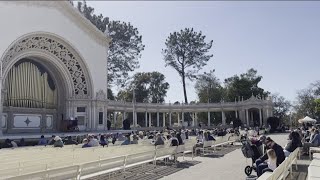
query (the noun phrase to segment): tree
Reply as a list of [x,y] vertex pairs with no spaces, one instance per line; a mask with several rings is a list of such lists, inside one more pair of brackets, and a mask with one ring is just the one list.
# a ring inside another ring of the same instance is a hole
[[[118,92],[118,95],[117,100],[133,101],[133,91],[135,92],[135,96],[134,100],[137,102],[144,103],[162,103],[164,102],[164,98],[166,95],[169,85],[165,80],[165,76],[162,74],[158,72],[144,72],[140,73],[136,73],[133,77],[133,78],[128,84],[124,90]],[[145,115],[141,113],[137,113],[138,124],[142,125],[144,121],[140,121],[144,119]],[[132,113],[128,115],[129,119],[134,119],[131,117],[133,117]],[[162,114],[159,115],[162,117]],[[153,124],[155,123],[154,121]]]
[[[93,24],[101,31],[105,33],[111,37],[112,41],[110,45],[109,44],[107,67],[108,69],[108,84],[111,85],[112,84],[124,86],[126,80],[127,80],[129,72],[133,72],[135,69],[139,68],[139,63],[138,59],[141,57],[141,53],[144,49],[145,46],[142,43],[142,36],[140,35],[138,30],[129,23],[117,21],[110,20],[108,17],[104,17],[102,14],[98,15],[94,14],[94,9],[86,4],[86,1],[79,1],[77,5],[78,10]],[[106,27],[109,29],[106,32]]]
[[198,77],[195,86],[196,92],[198,96],[200,102],[205,103],[209,102],[210,103],[216,103],[220,102],[224,95],[223,94],[224,90],[220,83],[218,78],[214,75],[214,70],[212,70],[208,73],[206,73],[206,72]]
[[191,28],[186,28],[178,32],[174,32],[169,35],[165,42],[166,48],[162,50],[166,66],[170,66],[175,69],[178,73],[182,80],[183,88],[185,103],[187,104],[188,102],[186,88],[186,78],[192,81],[196,78],[196,74],[204,67],[213,55],[208,53],[212,46],[213,41],[205,42],[206,36],[202,35],[202,32],[196,32]]
[[239,75],[241,76],[235,75],[232,77],[225,79],[225,86],[227,94],[226,95],[225,100],[228,101],[233,101],[237,98],[239,97],[243,97],[245,99],[249,99],[252,95],[257,96],[263,97],[268,96],[269,92],[266,91],[258,86],[259,82],[262,80],[262,76],[258,75],[257,74],[257,70],[255,70],[251,68],[245,73]]
[[297,99],[298,102],[294,108],[295,108],[297,115],[299,118],[303,118],[305,116],[309,116],[313,118],[315,117],[316,109],[315,110],[316,105],[316,101],[315,103],[316,97],[314,93],[314,89],[312,87],[308,87],[310,88],[303,89],[298,92]]
[[277,95],[279,94],[274,94],[273,96],[272,94],[274,106],[273,111],[274,116],[280,119],[281,120],[283,120],[287,115],[291,107],[291,103],[282,96]]
[[135,91],[135,101],[137,102],[150,103],[163,103],[168,89],[170,84],[165,81],[165,76],[162,74],[158,72],[143,72],[141,73],[137,73],[133,76],[133,80],[129,82],[125,90],[119,91],[117,99],[119,100],[132,101],[133,99],[133,91]]

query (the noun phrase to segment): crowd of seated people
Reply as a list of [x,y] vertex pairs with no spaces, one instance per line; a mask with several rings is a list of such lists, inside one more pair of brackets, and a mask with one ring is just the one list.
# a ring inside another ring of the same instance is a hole
[[[73,140],[71,136],[63,137],[52,135],[52,137],[48,139],[43,135],[40,138],[37,143],[28,143],[28,145],[50,146],[57,147],[63,147],[66,145],[76,145],[80,144],[83,148],[100,146],[107,147],[112,143],[114,145],[122,145],[139,144],[142,142],[145,144],[156,145],[154,146],[161,145],[175,146],[184,144],[185,140],[189,139],[189,136],[197,136],[198,142],[196,146],[201,146],[204,140],[209,140],[207,141],[215,140],[214,136],[223,136],[230,132],[234,132],[234,129],[217,128],[213,128],[208,130],[196,129],[179,129],[177,130],[169,128],[165,128],[161,130],[149,131],[148,130],[128,133],[117,133],[101,134],[97,135],[89,134],[79,139]],[[26,144],[23,138],[18,143],[12,140],[7,139],[1,146],[3,148],[13,148],[23,146]]]
[[265,172],[272,171],[284,161],[286,157],[287,157],[296,149],[301,147],[302,152],[300,153],[303,155],[308,155],[310,147],[316,147],[320,146],[320,139],[319,130],[314,126],[308,129],[302,127],[291,131],[288,137],[288,141],[284,147],[282,147],[272,140],[270,137],[266,138],[260,138],[259,141],[266,149],[265,153],[260,158],[256,160],[255,165],[256,165],[257,175],[260,176]]

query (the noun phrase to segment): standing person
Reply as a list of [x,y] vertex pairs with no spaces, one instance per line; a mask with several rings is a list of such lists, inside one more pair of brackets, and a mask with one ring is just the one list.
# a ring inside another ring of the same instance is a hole
[[[278,167],[285,159],[285,155],[282,147],[276,143],[269,137],[268,136],[265,142],[267,147],[267,148],[272,149],[274,150],[277,158],[276,162]],[[268,157],[267,153],[263,155],[263,156],[256,160],[256,164],[257,174],[258,177],[262,175],[263,169],[264,169],[268,167],[268,164],[264,162],[268,159]]]
[[109,120],[107,120],[107,129],[110,130],[111,126],[111,121]]

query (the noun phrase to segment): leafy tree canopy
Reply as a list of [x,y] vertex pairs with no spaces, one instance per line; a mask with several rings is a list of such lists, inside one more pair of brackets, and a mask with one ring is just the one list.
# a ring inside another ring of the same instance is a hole
[[[109,47],[107,64],[108,66],[108,83],[118,85],[124,86],[125,82],[129,75],[128,73],[133,71],[139,67],[139,63],[138,59],[141,57],[141,53],[145,47],[142,42],[142,37],[139,33],[138,29],[132,26],[130,23],[110,20],[108,17],[104,17],[102,14],[98,15],[94,14],[94,9],[86,4],[86,1],[78,1],[77,6],[78,10],[93,24],[101,31],[108,34],[111,37],[112,41]],[[106,27],[109,29],[106,32]]]
[[196,91],[200,102],[204,103],[208,102],[211,103],[215,103],[220,102],[224,95],[223,94],[224,90],[219,80],[214,74],[214,70],[211,70],[209,73],[205,72],[205,73],[198,76],[195,86]]
[[257,74],[257,70],[251,68],[245,73],[239,75],[241,76],[235,75],[232,77],[225,79],[224,83],[225,83],[226,92],[227,92],[225,99],[227,101],[233,101],[236,99],[234,98],[242,97],[245,99],[249,99],[252,95],[257,96],[264,97],[269,95],[270,93],[266,91],[258,86],[259,82],[262,80],[262,76],[258,75]]
[[206,65],[209,60],[213,55],[208,53],[211,48],[213,41],[206,42],[206,36],[202,35],[202,32],[197,32],[192,28],[186,28],[178,32],[174,32],[169,35],[165,42],[166,48],[162,50],[166,66],[170,66],[176,70],[182,79],[183,88],[185,100],[185,103],[188,103],[187,95],[186,90],[186,78],[190,80],[194,80],[198,72]]
[[119,100],[132,101],[133,99],[133,89],[135,92],[135,101],[137,102],[150,103],[163,103],[166,96],[167,91],[169,87],[169,85],[165,80],[165,76],[162,74],[158,72],[139,72],[141,73],[137,73],[133,76],[133,80],[129,82],[125,90],[119,91],[117,98]]

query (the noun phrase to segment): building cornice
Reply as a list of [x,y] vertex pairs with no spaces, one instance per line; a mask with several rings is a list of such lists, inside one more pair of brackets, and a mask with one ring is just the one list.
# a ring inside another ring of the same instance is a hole
[[53,1],[46,0],[42,1],[6,1],[1,3],[5,3],[18,5],[37,6],[41,7],[54,8],[61,12],[62,13],[73,22],[81,29],[92,39],[99,44],[103,46],[108,47],[110,42],[111,42],[111,38],[110,37],[106,35],[98,29],[86,18],[68,1]]

